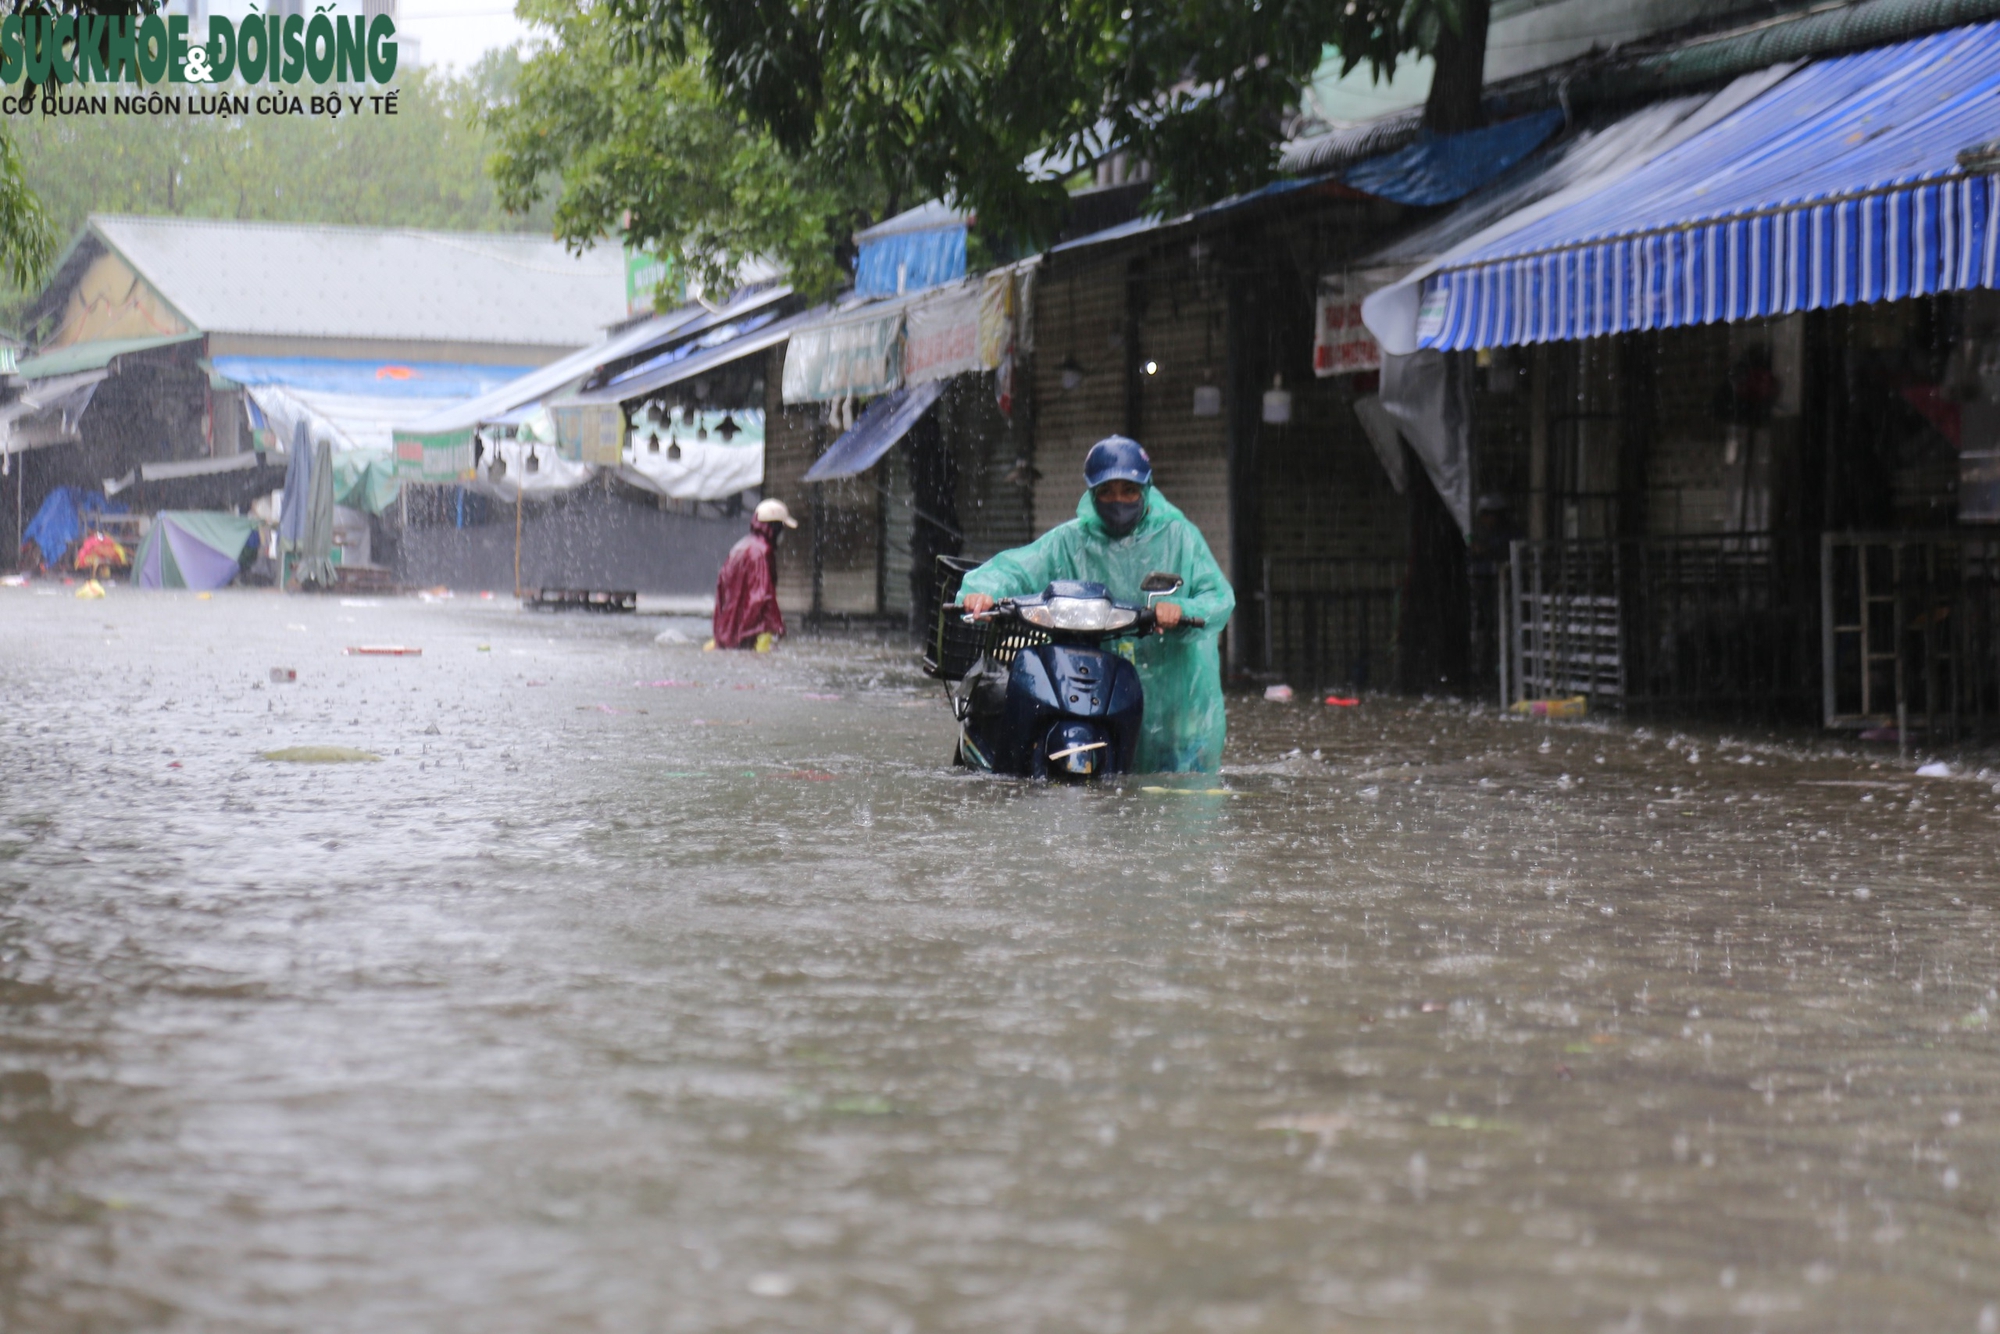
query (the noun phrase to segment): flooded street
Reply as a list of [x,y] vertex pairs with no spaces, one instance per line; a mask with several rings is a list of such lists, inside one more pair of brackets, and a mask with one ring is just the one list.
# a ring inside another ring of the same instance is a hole
[[[102,604],[0,589],[0,1330],[39,1331],[1177,1331],[2000,1331],[2000,799],[1992,782],[1723,732],[1509,721],[1472,705],[1368,698],[1352,710],[1234,698],[1226,790],[1179,780],[1053,791],[953,771],[949,713],[906,654],[855,642],[797,641],[769,657],[701,653],[695,621],[531,616],[502,601],[353,603],[264,593],[142,594],[119,588]],[[259,753],[295,746],[357,747],[379,763],[273,764]],[[420,646],[421,657],[342,656],[349,645]]]

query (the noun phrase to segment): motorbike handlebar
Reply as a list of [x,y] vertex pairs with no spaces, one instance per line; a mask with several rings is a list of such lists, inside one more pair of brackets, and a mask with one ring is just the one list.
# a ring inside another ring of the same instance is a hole
[[[985,612],[966,612],[962,603],[950,604],[945,610],[956,610],[964,624],[977,624],[1004,614],[1016,614],[1014,599],[1001,599]],[[1156,615],[1151,608],[1145,608],[1132,628],[1142,628],[1147,631],[1158,629]],[[1174,628],[1202,629],[1206,627],[1205,619],[1184,615]]]

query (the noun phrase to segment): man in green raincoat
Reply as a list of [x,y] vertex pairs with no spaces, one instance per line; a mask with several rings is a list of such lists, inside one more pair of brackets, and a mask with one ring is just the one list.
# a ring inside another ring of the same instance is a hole
[[[986,611],[996,599],[1037,594],[1055,579],[1101,582],[1115,599],[1145,605],[1140,582],[1151,572],[1175,573],[1185,581],[1175,598],[1154,604],[1163,632],[1119,644],[1119,651],[1135,661],[1144,691],[1143,724],[1135,762],[1140,772],[1213,772],[1219,769],[1226,735],[1226,718],[1220,678],[1219,637],[1234,607],[1234,594],[1198,528],[1153,488],[1150,459],[1137,441],[1114,435],[1095,444],[1084,462],[1086,487],[1075,517],[1025,547],[1001,553],[964,577],[959,597],[968,611]],[[1206,622],[1200,629],[1180,624],[1188,616]]]

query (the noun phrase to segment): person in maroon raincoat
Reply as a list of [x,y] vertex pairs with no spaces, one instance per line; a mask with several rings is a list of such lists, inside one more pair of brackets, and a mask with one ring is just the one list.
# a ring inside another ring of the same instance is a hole
[[749,533],[731,549],[721,569],[717,582],[711,646],[724,649],[749,648],[765,651],[786,632],[776,595],[775,545],[783,528],[798,528],[783,502],[771,498],[758,504]]

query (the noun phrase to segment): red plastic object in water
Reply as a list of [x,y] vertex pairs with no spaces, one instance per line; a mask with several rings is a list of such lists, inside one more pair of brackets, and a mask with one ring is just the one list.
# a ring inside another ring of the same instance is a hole
[[1360,702],[1358,698],[1349,698],[1332,695],[1328,695],[1323,702],[1327,705],[1337,707],[1356,707]]

